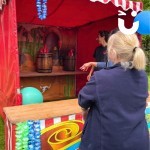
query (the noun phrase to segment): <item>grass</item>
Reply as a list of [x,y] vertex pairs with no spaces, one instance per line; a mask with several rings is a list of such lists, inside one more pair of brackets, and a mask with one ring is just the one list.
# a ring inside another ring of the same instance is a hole
[[2,118],[0,116],[0,150],[4,150],[4,147],[5,143],[4,145],[5,141],[4,138],[5,140],[4,135],[4,123]]

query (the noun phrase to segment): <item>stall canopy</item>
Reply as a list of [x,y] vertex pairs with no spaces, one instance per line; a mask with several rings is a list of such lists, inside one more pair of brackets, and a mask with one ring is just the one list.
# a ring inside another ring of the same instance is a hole
[[118,10],[130,11],[133,10],[137,11],[141,11],[142,7],[142,3],[138,2],[132,2],[125,0],[79,0],[48,0],[47,7],[48,5],[48,15],[46,19],[41,21],[37,16],[36,4],[36,0],[9,0],[6,6],[0,6],[4,10],[0,11],[0,37],[1,41],[0,48],[1,53],[0,56],[0,115],[3,115],[2,108],[5,106],[11,106],[17,104],[17,91],[19,91],[19,71],[18,56],[17,29],[16,18],[18,23],[25,23],[41,25],[48,25],[68,28],[79,27],[81,28],[78,33],[78,38],[77,40],[78,44],[77,48],[78,52],[77,59],[78,59],[77,66],[78,67],[83,63],[87,61],[91,60],[91,54],[90,50],[92,51],[96,44],[95,37],[99,28],[106,29],[110,30],[117,26],[117,18]]
[[17,20],[20,24],[21,23],[40,24],[45,25],[59,26],[66,27],[74,27],[79,26],[92,22],[113,16],[117,14],[118,14],[118,9],[121,9],[126,10],[130,9],[134,10],[138,12],[142,9],[142,3],[138,2],[134,2],[126,0],[75,0],[48,0],[47,6],[48,8],[48,14],[47,19],[46,19],[42,21],[37,17],[36,4],[35,0],[30,0],[30,3],[25,0],[16,0],[17,16]]

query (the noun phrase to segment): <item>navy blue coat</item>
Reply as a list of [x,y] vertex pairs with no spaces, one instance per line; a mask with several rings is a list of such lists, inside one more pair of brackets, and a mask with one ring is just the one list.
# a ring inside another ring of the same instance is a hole
[[84,127],[80,146],[80,150],[149,150],[149,141],[148,130],[146,122],[144,113],[146,105],[146,99],[148,96],[148,86],[146,73],[143,71],[138,71],[134,69],[128,70],[125,71],[120,65],[116,65],[108,69],[104,69],[100,71],[96,71],[89,82],[85,85],[79,93],[79,105],[84,108],[90,108]]

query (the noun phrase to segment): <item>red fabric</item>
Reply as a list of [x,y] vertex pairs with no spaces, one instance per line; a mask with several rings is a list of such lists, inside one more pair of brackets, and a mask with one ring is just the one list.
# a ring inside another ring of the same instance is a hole
[[0,37],[1,41],[0,46],[0,115],[4,117],[3,111],[3,107],[15,105],[16,101],[17,93],[17,88],[19,88],[19,71],[18,58],[17,39],[17,35],[16,20],[15,15],[16,17],[15,4],[15,0],[11,0],[9,3],[9,5],[5,6],[3,12],[1,12],[0,17]]
[[91,2],[88,0],[48,0],[48,15],[46,20],[41,21],[37,16],[36,4],[35,0],[30,0],[30,3],[25,0],[16,0],[17,6],[17,21],[20,23],[28,23],[35,24],[50,25],[55,26],[70,27],[74,27],[86,24],[90,22],[91,22],[109,17],[114,15],[118,13],[118,8],[114,6],[111,2],[106,5],[99,2]]
[[[84,25],[90,22],[101,20],[105,18],[110,17],[118,13],[118,6],[122,6],[124,10],[131,8],[132,9],[136,11],[140,11],[142,8],[142,3],[138,2],[133,2],[118,0],[103,0],[103,4],[102,2],[92,2],[89,0],[48,0],[47,6],[48,10],[48,14],[47,19],[43,20],[38,19],[36,7],[36,2],[35,0],[31,0],[27,2],[26,0],[16,0],[17,8],[17,21],[20,23],[27,23],[44,25],[48,25],[66,27],[74,27]],[[137,4],[139,5],[137,8]]]
[[[26,0],[16,0],[17,2],[17,21],[20,23],[27,23],[44,25],[48,25],[66,27],[75,27],[80,26],[78,35],[77,48],[77,70],[84,63],[89,61],[93,61],[93,57],[92,57],[95,47],[97,46],[96,37],[99,30],[110,30],[117,27],[117,18],[118,10],[124,10],[120,7],[115,7],[115,3],[120,5],[122,4],[125,6],[122,2],[122,0],[115,0],[106,4],[104,4],[100,2],[92,2],[89,0],[48,0],[48,14],[47,19],[42,21],[38,19],[37,14],[35,0],[30,0],[30,4],[29,2],[28,4]],[[84,76],[78,75],[77,78],[77,93],[85,83],[86,79],[86,78],[85,74]],[[128,15],[125,20],[127,20],[126,24],[133,22],[130,20],[131,16],[130,14],[129,16],[130,11],[128,11]],[[136,10],[136,3],[133,2],[134,9]],[[129,3],[126,3],[126,7],[125,9],[129,7]],[[93,23],[93,22],[98,21],[97,23]]]

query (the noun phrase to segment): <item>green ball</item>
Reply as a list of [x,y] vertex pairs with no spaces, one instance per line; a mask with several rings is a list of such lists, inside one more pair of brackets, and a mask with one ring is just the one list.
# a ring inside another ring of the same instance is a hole
[[33,87],[26,87],[21,90],[22,96],[22,105],[33,104],[38,103],[42,103],[43,101],[43,96],[41,92],[37,89]]

